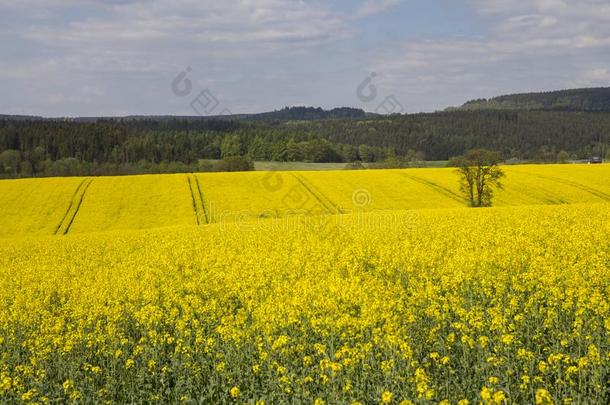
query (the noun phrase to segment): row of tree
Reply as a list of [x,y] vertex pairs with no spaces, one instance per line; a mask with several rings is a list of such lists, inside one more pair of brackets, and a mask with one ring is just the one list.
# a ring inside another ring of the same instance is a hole
[[[108,168],[142,167],[142,161],[151,167],[197,167],[200,160],[217,160],[235,156],[248,156],[251,160],[272,161],[342,162],[363,162],[377,164],[395,158],[399,160],[445,160],[476,148],[485,148],[498,151],[503,158],[549,162],[588,158],[592,156],[606,156],[610,142],[610,113],[542,111],[455,111],[449,112],[382,117],[333,119],[308,121],[189,119],[172,119],[164,118],[146,119],[81,121],[61,120],[22,120],[0,119],[0,153],[2,157],[0,176],[39,175],[51,172],[52,162],[58,162],[62,165],[74,165],[72,158],[79,162],[79,167],[97,167],[101,173]],[[418,159],[408,156],[418,154]]]
[[534,110],[532,109],[545,110],[584,111],[603,111],[610,112],[610,88],[585,88],[535,93],[529,93],[506,95],[488,99],[483,99],[471,100],[458,109],[471,110],[487,110],[492,109],[496,110],[500,109],[509,110]]
[[214,161],[202,160],[188,164],[178,161],[172,161],[156,163],[143,160],[136,162],[90,162],[70,157],[57,160],[37,160],[33,162],[24,157],[18,150],[8,150],[0,153],[0,178],[41,177],[91,176],[142,174],[181,173],[204,172],[220,172],[249,171],[254,170],[254,162],[247,156],[233,156]]

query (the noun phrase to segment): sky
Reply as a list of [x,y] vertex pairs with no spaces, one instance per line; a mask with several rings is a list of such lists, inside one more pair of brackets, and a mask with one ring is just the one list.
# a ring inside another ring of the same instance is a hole
[[0,0],[0,114],[24,114],[49,116],[210,115],[272,111],[286,106],[355,107],[378,113],[410,113],[436,111],[477,98],[487,98],[503,94],[582,87],[610,87],[610,0],[189,0]]

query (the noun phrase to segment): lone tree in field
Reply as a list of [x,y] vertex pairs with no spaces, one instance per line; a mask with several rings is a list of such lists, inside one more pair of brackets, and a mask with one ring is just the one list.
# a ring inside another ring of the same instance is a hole
[[461,190],[465,195],[471,207],[491,207],[494,192],[494,188],[502,189],[502,185],[500,181],[505,175],[501,168],[497,165],[503,160],[497,152],[484,149],[476,149],[467,152],[464,156],[456,157],[450,160],[450,165],[456,167],[460,177]]

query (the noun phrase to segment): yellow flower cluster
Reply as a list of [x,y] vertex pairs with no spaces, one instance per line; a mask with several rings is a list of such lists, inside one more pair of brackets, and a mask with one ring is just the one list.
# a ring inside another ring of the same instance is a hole
[[408,211],[383,213],[341,215],[341,221],[312,222],[299,216],[289,223],[278,220],[254,223],[246,229],[241,225],[212,225],[1,240],[0,249],[0,402],[118,402],[283,403],[489,403],[607,403],[610,368],[610,205],[590,205]]

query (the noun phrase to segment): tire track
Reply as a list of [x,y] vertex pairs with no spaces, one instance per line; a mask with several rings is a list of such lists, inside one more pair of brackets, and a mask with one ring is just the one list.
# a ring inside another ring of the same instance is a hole
[[54,232],[55,236],[56,235],[60,232],[59,231],[67,217],[74,203],[79,192],[83,185],[88,179],[84,178],[79,184],[75,190],[70,200],[68,207],[61,220],[57,226]]
[[66,235],[70,230],[76,217],[78,214],[86,193],[89,187],[94,180],[90,178],[85,178],[79,185],[76,190],[73,196],[69,206],[60,223],[56,229],[55,235]]
[[190,195],[191,193],[192,206],[195,217],[196,225],[199,226],[200,224],[200,218],[197,205],[197,201],[196,201],[194,192],[193,187],[191,175],[187,175],[187,182],[189,187]]
[[466,201],[458,194],[449,189],[432,182],[416,176],[411,175],[404,173],[399,173],[403,176],[421,184],[430,188],[431,188],[437,192],[462,204]]
[[195,175],[193,175],[196,185],[197,189],[197,193],[200,201],[202,210],[204,215],[205,223],[208,224],[210,223],[210,219],[208,216],[208,214],[205,206],[205,202],[202,190],[200,185],[199,178]]
[[586,192],[599,198],[606,201],[610,201],[610,194],[598,190],[584,185],[571,180],[556,177],[552,176],[548,176],[539,174],[524,172],[519,172],[519,173],[528,175],[551,181],[576,188],[582,191]]
[[200,186],[198,178],[192,174],[187,175],[187,180],[191,196],[193,209],[197,225],[208,224],[209,220],[206,210],[202,192]]
[[311,195],[331,214],[340,214],[344,213],[343,210],[336,205],[332,203],[329,199],[320,192],[310,183],[304,178],[300,175],[292,173],[291,174]]

